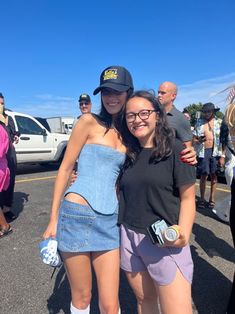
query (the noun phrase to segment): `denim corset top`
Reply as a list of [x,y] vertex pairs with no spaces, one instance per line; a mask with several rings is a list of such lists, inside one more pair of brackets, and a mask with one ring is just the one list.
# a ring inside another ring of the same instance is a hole
[[78,160],[77,173],[78,171],[78,177],[65,193],[65,195],[69,193],[76,193],[82,196],[95,211],[104,214],[112,214],[118,210],[118,202],[116,192],[116,181],[122,166],[125,160],[125,154],[118,151],[112,147],[96,144],[86,144],[81,151]]

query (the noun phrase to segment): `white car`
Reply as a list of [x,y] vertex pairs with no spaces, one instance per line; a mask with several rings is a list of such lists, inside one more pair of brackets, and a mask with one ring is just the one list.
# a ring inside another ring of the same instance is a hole
[[47,130],[38,120],[31,116],[26,114],[6,110],[6,114],[9,116],[9,120],[11,120],[11,124],[14,124],[16,133],[17,132],[20,134],[19,141],[15,146],[16,151],[17,163],[40,163],[57,162],[62,159],[67,146],[70,135],[68,134],[52,133]]

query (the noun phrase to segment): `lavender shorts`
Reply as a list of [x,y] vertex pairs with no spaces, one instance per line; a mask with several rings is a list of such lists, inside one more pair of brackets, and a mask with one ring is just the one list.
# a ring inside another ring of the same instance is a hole
[[193,262],[189,245],[182,248],[166,247],[159,247],[153,244],[147,235],[141,233],[137,233],[134,231],[127,228],[122,225],[121,228],[121,267],[124,271],[135,272],[147,271],[153,280],[159,285],[169,285],[174,279],[178,268],[186,280],[191,284],[193,275]]

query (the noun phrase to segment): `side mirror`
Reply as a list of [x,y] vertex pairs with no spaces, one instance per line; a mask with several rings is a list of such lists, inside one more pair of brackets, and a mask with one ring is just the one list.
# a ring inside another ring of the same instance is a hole
[[44,130],[43,128],[41,133],[43,136],[47,136],[47,133],[45,129]]

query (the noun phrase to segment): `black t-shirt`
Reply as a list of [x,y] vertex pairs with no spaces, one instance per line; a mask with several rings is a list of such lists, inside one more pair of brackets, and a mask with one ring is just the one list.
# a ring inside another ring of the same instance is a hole
[[172,155],[164,160],[156,163],[149,163],[152,150],[151,148],[143,148],[140,153],[137,160],[134,165],[125,171],[120,181],[120,198],[119,223],[127,225],[127,227],[138,232],[147,233],[146,228],[152,223],[159,219],[164,219],[170,225],[177,224],[179,215],[180,201],[178,188],[183,185],[194,184],[196,179],[195,171],[195,167],[188,165],[180,160],[180,153],[183,148],[183,144],[176,138]]

